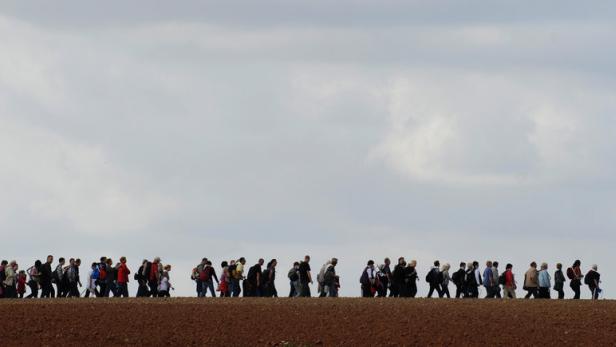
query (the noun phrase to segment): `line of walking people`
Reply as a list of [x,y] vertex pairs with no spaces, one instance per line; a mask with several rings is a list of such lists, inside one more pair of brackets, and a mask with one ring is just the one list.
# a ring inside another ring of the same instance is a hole
[[[92,263],[85,280],[85,291],[80,291],[83,286],[80,273],[81,260],[72,258],[67,263],[65,258],[60,257],[57,264],[53,266],[54,256],[48,255],[45,264],[38,260],[26,270],[20,270],[16,261],[9,262],[4,259],[0,264],[0,298],[23,298],[26,292],[26,287],[30,288],[30,294],[24,298],[34,298],[39,297],[39,292],[41,298],[86,297],[129,297],[128,287],[130,271],[128,267],[126,257],[121,257],[115,266],[111,258],[101,257],[100,261]],[[133,277],[138,284],[137,297],[170,297],[169,291],[173,289],[170,280],[171,265],[164,265],[160,262],[160,258],[156,257],[153,261],[144,260],[141,266]]]
[[[479,288],[485,288],[485,298],[504,298],[515,299],[518,283],[514,274],[512,264],[506,264],[504,272],[499,273],[499,261],[487,261],[484,270],[480,270],[479,262],[475,261],[467,263],[461,262],[457,271],[450,273],[450,264],[441,265],[437,259],[434,264],[426,274],[425,279],[429,287],[427,297],[431,298],[435,293],[440,297],[450,298],[449,284],[453,283],[456,288],[455,298],[479,298]],[[523,288],[526,292],[525,298],[551,299],[551,289],[558,293],[558,299],[565,299],[565,284],[569,279],[569,285],[574,293],[573,299],[580,299],[582,283],[588,286],[592,299],[598,299],[602,291],[600,287],[601,280],[597,265],[592,265],[590,270],[584,276],[581,269],[581,261],[577,260],[564,273],[562,264],[558,262],[553,277],[549,272],[547,263],[542,263],[539,269],[536,262],[532,262],[529,269],[524,273]],[[400,257],[392,271],[390,258],[385,258],[383,264],[376,266],[374,260],[369,260],[360,277],[362,297],[416,297],[419,278],[417,270],[417,262],[413,260],[407,263],[404,257]]]
[[[264,259],[260,259],[253,265],[247,268],[245,257],[236,260],[222,261],[220,265],[219,277],[210,260],[203,258],[199,264],[192,269],[191,278],[196,284],[197,297],[205,297],[209,294],[213,297],[237,297],[241,295],[245,297],[278,297],[278,291],[275,283],[278,263],[276,259],[272,259],[265,265]],[[310,256],[306,255],[303,261],[294,262],[293,267],[288,271],[287,276],[289,280],[290,290],[289,297],[311,297],[310,286],[313,282],[310,264]],[[337,259],[333,258],[324,264],[317,275],[318,290],[319,296],[338,296],[339,278],[334,271],[337,264]]]

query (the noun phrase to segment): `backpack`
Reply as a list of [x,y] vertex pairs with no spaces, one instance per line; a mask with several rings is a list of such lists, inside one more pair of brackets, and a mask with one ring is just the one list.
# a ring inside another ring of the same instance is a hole
[[461,282],[460,275],[460,271],[455,271],[452,276],[452,280],[454,284],[459,285]]
[[293,268],[289,270],[288,275],[289,280],[294,282],[298,280],[299,280],[299,276],[298,271],[294,268]]
[[498,284],[501,285],[505,285],[506,283],[506,272],[505,272],[501,274],[498,279]]
[[433,283],[434,281],[434,269],[432,269],[426,274],[425,281],[429,283]]
[[584,278],[584,284],[588,285],[595,284],[591,281],[594,279],[590,276],[591,274],[591,272],[589,272]]
[[571,280],[575,279],[575,273],[572,267],[569,267],[566,272],[568,278]]
[[366,267],[363,272],[360,278],[359,282],[363,285],[368,285],[370,284],[370,280],[367,271],[368,267]]

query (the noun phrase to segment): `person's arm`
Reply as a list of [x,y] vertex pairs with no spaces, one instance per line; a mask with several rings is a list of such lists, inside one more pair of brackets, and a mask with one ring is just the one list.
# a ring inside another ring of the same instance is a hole
[[311,273],[311,271],[307,271],[307,272],[309,283],[313,283]]
[[219,280],[216,274],[216,272],[214,268],[212,266],[212,275],[215,280],[217,284],[219,284]]

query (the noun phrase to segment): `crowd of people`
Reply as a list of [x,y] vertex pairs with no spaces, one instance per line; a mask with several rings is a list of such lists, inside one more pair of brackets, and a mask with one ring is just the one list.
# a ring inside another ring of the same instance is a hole
[[[72,258],[67,263],[64,257],[59,258],[57,265],[53,266],[54,257],[50,254],[44,263],[38,260],[26,270],[20,270],[16,261],[9,262],[4,259],[0,264],[0,298],[55,298],[89,296],[102,297],[129,297],[128,285],[131,272],[128,267],[126,257],[121,257],[115,265],[112,259],[101,256],[100,261],[92,263],[85,279],[85,290],[82,294],[79,288],[84,286],[80,272],[81,260]],[[171,266],[162,264],[160,258],[156,257],[153,261],[144,260],[138,270],[133,276],[138,285],[137,297],[166,297],[170,296],[169,292],[172,287],[169,274]],[[27,286],[30,290],[30,294],[25,296]]]
[[[11,298],[96,297],[129,297],[128,285],[131,273],[125,257],[121,257],[115,264],[111,258],[103,257],[92,263],[83,284],[80,274],[81,260],[60,258],[54,267],[54,256],[49,255],[44,264],[39,260],[25,270],[20,270],[17,262],[3,260],[0,264],[0,298]],[[192,269],[190,277],[195,282],[197,296],[228,297],[279,297],[275,282],[278,262],[273,258],[266,264],[264,259],[260,259],[252,266],[248,267],[245,257],[236,260],[222,261],[218,272],[209,259],[203,258],[199,264]],[[513,272],[513,264],[507,264],[504,271],[500,272],[498,261],[487,261],[482,272],[478,262],[461,263],[457,271],[453,272],[448,264],[441,265],[438,259],[426,274],[425,279],[429,287],[428,298],[436,294],[440,298],[453,296],[449,290],[450,283],[455,285],[455,298],[479,298],[480,287],[485,289],[485,298],[516,298],[516,290],[519,284]],[[556,291],[558,299],[564,299],[567,280],[574,294],[572,299],[580,299],[582,284],[588,285],[592,299],[598,299],[601,293],[600,276],[595,265],[584,275],[581,269],[581,263],[578,259],[564,271],[561,263],[557,264],[553,275],[549,272],[547,263],[538,264],[532,261],[521,282],[526,298],[550,299],[552,290]],[[362,297],[392,297],[413,298],[417,296],[419,278],[416,260],[408,262],[401,256],[392,270],[389,257],[377,266],[373,260],[368,261],[360,276],[361,293]],[[313,279],[309,255],[301,261],[296,261],[287,273],[289,284],[289,297],[312,297],[311,286],[316,280],[318,297],[338,297],[340,278],[335,270],[339,260],[334,257],[322,265]],[[171,265],[162,263],[160,258],[156,257],[151,261],[145,259],[132,277],[138,284],[137,297],[168,297],[174,288],[170,281]],[[25,297],[28,287],[31,292]],[[85,292],[79,292],[84,286]]]
[[[513,272],[513,264],[506,264],[504,272],[499,272],[499,261],[487,261],[482,272],[478,261],[466,263],[461,261],[458,271],[451,273],[449,264],[441,265],[438,259],[427,273],[425,279],[429,286],[428,299],[436,293],[440,297],[450,298],[449,284],[453,283],[456,289],[455,298],[479,298],[479,288],[485,288],[485,298],[498,298],[515,299],[518,282]],[[553,277],[549,272],[547,263],[542,263],[539,269],[536,262],[531,263],[529,269],[525,272],[522,287],[526,294],[524,298],[550,299],[552,290],[556,291],[558,299],[565,299],[565,284],[569,279],[569,286],[574,294],[572,299],[580,299],[582,283],[588,286],[592,299],[598,299],[602,291],[600,287],[600,276],[597,265],[593,265],[586,275],[582,274],[581,261],[577,260],[563,273],[563,264],[557,263]],[[385,296],[398,297],[415,297],[417,293],[417,285],[419,278],[416,268],[418,263],[414,260],[407,263],[402,256],[392,271],[390,258],[386,258],[383,264],[378,266],[371,259],[367,264],[362,273],[360,280],[363,297]]]

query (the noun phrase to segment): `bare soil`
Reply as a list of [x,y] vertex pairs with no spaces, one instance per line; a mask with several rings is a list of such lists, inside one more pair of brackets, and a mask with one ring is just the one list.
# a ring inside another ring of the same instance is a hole
[[525,345],[616,345],[616,301],[564,301],[518,300],[514,301],[492,300],[384,299],[339,298],[335,299],[287,299],[229,298],[221,299],[173,298],[169,299],[70,299],[36,300],[0,300],[0,346],[119,346],[123,345],[212,346],[339,346],[363,346],[470,345],[483,346],[506,345],[510,346]]

